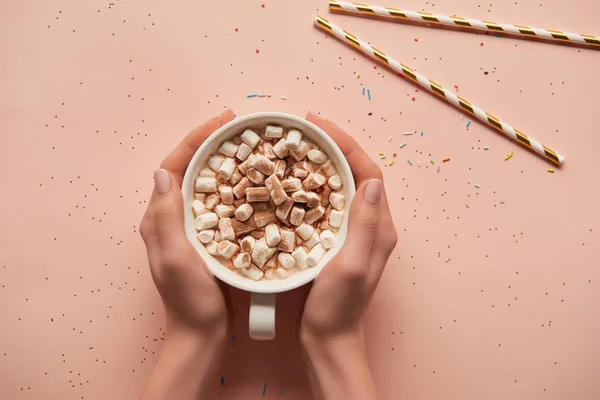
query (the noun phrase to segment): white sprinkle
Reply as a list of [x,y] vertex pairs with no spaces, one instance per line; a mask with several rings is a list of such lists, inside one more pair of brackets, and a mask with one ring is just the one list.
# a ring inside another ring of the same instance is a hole
[[415,133],[413,132],[404,132],[403,135],[412,135]]
[[388,140],[388,142],[391,142],[392,141],[392,137],[390,136]]
[[287,98],[288,97],[284,96],[279,97],[283,100],[287,100]]

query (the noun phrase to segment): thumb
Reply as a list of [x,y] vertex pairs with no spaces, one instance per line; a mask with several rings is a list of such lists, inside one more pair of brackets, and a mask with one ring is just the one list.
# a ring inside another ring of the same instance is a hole
[[173,244],[180,243],[182,238],[186,240],[184,236],[184,219],[183,200],[180,188],[174,181],[167,170],[163,169],[157,169],[154,174],[154,192],[152,197],[155,228],[157,239],[160,247],[172,248]]
[[359,187],[352,202],[349,214],[349,221],[348,236],[344,246],[351,250],[353,257],[358,257],[363,261],[368,262],[375,239],[379,223],[379,207],[383,184],[380,179],[372,179],[363,182]]

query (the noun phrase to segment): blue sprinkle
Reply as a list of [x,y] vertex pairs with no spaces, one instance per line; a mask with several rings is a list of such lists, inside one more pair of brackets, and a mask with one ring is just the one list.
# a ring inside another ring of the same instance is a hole
[[278,395],[280,396],[285,393],[285,389],[282,389],[280,390]]
[[423,136],[424,134],[424,133],[422,130],[420,133],[420,136]]
[[250,94],[246,96],[248,97],[247,98],[257,97],[257,94]]
[[499,38],[503,37],[499,34],[495,34],[494,36],[498,38]]
[[365,89],[363,86],[362,91],[362,92],[363,97],[365,93]]
[[471,123],[471,121],[468,121],[466,125],[467,129],[470,125]]
[[267,389],[267,385],[265,382],[263,389],[262,397],[265,397]]
[[370,89],[367,90],[368,95],[368,99],[371,100]]
[[224,378],[222,375],[221,380],[221,385],[224,385]]
[[406,161],[412,166],[414,164],[409,160]]
[[232,338],[232,342],[235,342],[235,335],[233,335]]

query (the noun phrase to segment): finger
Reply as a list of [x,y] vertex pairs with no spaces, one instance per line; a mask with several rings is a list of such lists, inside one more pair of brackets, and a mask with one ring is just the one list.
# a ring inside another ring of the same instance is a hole
[[157,244],[160,250],[161,256],[182,248],[182,246],[187,240],[184,231],[184,218],[183,201],[181,191],[178,185],[173,181],[172,177],[168,171],[164,169],[160,169],[154,172],[155,189],[151,199],[151,203],[154,219],[154,230]]
[[170,172],[178,185],[180,185],[187,167],[193,156],[200,145],[216,130],[233,119],[233,111],[229,109],[219,115],[205,122],[205,123],[191,131],[162,162],[161,168]]
[[355,265],[361,269],[368,270],[373,246],[377,236],[380,216],[380,202],[383,185],[382,181],[378,179],[372,179],[365,182],[359,187],[350,207],[349,218],[348,236],[344,245],[344,253],[350,254],[353,261],[350,265]]
[[336,143],[344,154],[350,166],[358,186],[365,180],[375,178],[382,179],[381,172],[377,166],[354,139],[334,124],[310,111],[306,114],[306,119],[325,131]]

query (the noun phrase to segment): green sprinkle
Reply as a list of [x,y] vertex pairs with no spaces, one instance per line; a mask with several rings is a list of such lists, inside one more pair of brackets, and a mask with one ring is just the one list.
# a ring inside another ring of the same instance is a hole
[[413,163],[410,161],[412,160],[407,160],[407,161],[412,167]]
[[406,143],[402,143],[402,145],[401,143],[399,147],[402,148],[406,146]]
[[477,187],[479,190],[480,186],[481,185],[476,184],[474,185],[476,189]]
[[485,150],[489,150],[489,148],[490,147],[486,146],[482,148]]

